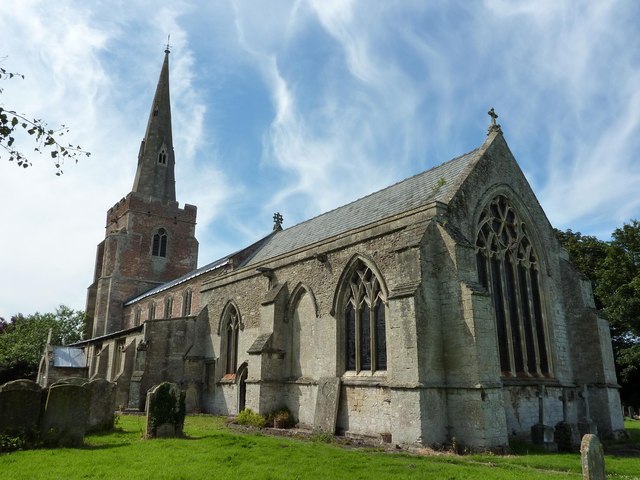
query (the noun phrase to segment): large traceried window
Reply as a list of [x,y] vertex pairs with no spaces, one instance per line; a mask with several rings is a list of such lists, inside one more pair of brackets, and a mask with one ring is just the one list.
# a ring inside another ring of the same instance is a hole
[[533,247],[530,242],[525,226],[506,197],[499,194],[487,205],[480,216],[478,233],[476,243],[476,258],[480,283],[491,293],[496,317],[496,326],[502,375],[508,377],[530,377],[551,376],[545,329],[545,325],[539,281],[539,263]]
[[159,228],[155,235],[154,233],[152,244],[152,255],[155,256],[166,257],[167,247],[167,231],[163,228]]
[[238,312],[234,305],[229,305],[226,310],[222,325],[223,329],[221,333],[223,337],[224,341],[225,374],[235,374],[237,369],[238,353],[238,341],[240,326],[240,320]]
[[347,298],[344,305],[346,370],[359,372],[364,371],[374,372],[387,370],[387,362],[385,320],[385,306],[379,280],[373,272],[365,264],[360,264],[353,274],[348,285]]

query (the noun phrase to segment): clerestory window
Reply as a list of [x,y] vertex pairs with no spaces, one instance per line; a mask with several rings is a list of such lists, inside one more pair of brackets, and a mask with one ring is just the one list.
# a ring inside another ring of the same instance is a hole
[[192,293],[192,289],[188,289],[184,292],[183,301],[183,310],[182,314],[183,316],[187,316],[191,314]]
[[153,236],[152,245],[152,255],[155,256],[166,257],[167,247],[167,233],[164,228],[160,228]]
[[165,301],[165,318],[171,318],[172,314],[173,306],[173,298],[171,297],[167,297]]
[[156,309],[155,304],[152,300],[149,304],[148,311],[148,319],[150,320],[154,320],[155,318],[155,311]]
[[344,305],[346,370],[355,372],[368,371],[373,372],[386,370],[387,366],[385,319],[385,305],[379,280],[369,267],[362,264],[353,274],[348,285],[347,299]]
[[500,194],[487,205],[480,216],[476,246],[476,256],[479,281],[491,294],[493,300],[502,376],[537,377],[550,375],[550,368],[539,280],[539,263],[525,226],[506,197]]

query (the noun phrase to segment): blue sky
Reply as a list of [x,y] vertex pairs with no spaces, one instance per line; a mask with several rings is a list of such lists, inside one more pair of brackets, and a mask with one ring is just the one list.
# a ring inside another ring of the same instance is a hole
[[86,288],[92,280],[96,245],[103,239],[106,210],[131,190],[140,140],[143,136],[168,34],[171,38],[171,86],[178,201],[197,205],[200,266],[270,233],[274,211],[283,213],[285,228],[474,149],[484,141],[490,107],[496,108],[506,139],[554,226],[608,239],[613,229],[640,215],[640,3],[632,1],[381,1],[183,1],[133,0],[121,1],[21,0],[0,14],[0,53],[3,68],[25,74],[26,80],[3,81],[0,104],[71,128],[69,140],[93,152],[91,158],[65,166],[59,178],[45,157],[32,156],[34,167],[24,170],[0,160],[0,212],[7,227],[0,236],[0,316],[53,310],[60,303],[84,309]]

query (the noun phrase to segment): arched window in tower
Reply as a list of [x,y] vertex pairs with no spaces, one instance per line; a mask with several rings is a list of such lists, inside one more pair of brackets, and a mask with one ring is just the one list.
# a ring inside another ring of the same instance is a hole
[[524,224],[519,218],[514,208],[505,196],[499,195],[487,205],[480,216],[476,244],[476,256],[479,279],[480,283],[490,292],[493,300],[502,376],[532,377],[551,376],[549,356],[546,338],[546,331],[539,281],[539,263]]
[[222,324],[221,334],[223,341],[223,347],[225,363],[225,367],[224,370],[225,374],[235,374],[237,369],[238,353],[238,341],[240,326],[240,320],[238,312],[234,305],[230,304],[226,309]]
[[165,147],[162,147],[158,154],[158,164],[165,165],[167,164],[167,152]]
[[386,370],[387,366],[386,337],[386,308],[379,280],[369,267],[360,262],[350,279],[347,289],[344,305],[345,346],[346,370],[355,372],[368,371],[373,372]]
[[154,234],[152,244],[152,255],[155,256],[166,257],[167,247],[167,231],[163,228],[159,228],[157,232]]

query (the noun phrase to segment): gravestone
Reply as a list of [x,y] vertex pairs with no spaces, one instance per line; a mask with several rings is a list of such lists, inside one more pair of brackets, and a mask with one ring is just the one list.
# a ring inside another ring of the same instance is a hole
[[340,391],[340,379],[336,377],[323,377],[318,380],[317,394],[314,421],[314,430],[334,434],[336,423],[338,410]]
[[545,385],[541,385],[538,392],[539,410],[539,422],[531,427],[531,435],[532,441],[535,445],[539,445],[550,451],[557,451],[557,445],[554,440],[554,428],[544,423],[544,400],[546,393]]
[[42,394],[42,390],[38,384],[30,380],[14,380],[0,386],[0,434],[15,435],[31,435],[36,436],[38,431]]
[[584,383],[582,391],[579,395],[583,400],[584,406],[584,417],[578,424],[580,435],[592,434],[597,435],[598,431],[596,423],[591,419],[590,414],[589,395],[588,390],[588,386]]
[[48,392],[45,406],[41,422],[41,430],[42,438],[45,444],[57,446],[79,446],[83,444],[90,407],[90,390],[83,386],[68,384],[58,384],[50,387]]
[[563,389],[561,398],[563,409],[563,420],[556,424],[554,432],[554,440],[560,452],[573,452],[578,450],[580,443],[580,436],[577,425],[568,421],[568,398],[566,389]]
[[54,382],[51,386],[58,385],[74,385],[81,386],[85,384],[89,381],[87,378],[81,377],[64,377]]
[[597,436],[593,434],[587,434],[583,437],[580,448],[583,480],[604,480],[606,479],[603,448]]
[[147,395],[146,408],[146,438],[158,438],[182,436],[185,416],[185,395],[176,384],[168,382],[163,382],[150,390]]
[[115,384],[104,379],[95,379],[85,384],[90,393],[90,408],[87,423],[87,431],[103,431],[113,429],[114,424],[115,396]]

